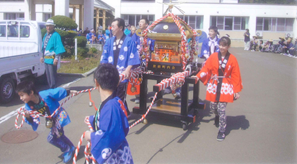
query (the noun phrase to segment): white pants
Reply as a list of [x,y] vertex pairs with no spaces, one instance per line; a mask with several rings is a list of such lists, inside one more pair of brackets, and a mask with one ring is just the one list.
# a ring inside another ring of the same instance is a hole
[[244,42],[244,50],[249,50],[250,46],[250,41],[246,42]]

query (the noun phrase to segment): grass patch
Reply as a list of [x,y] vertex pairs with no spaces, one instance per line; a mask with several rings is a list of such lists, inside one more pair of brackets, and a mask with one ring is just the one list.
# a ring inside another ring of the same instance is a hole
[[61,60],[61,66],[59,70],[58,69],[58,73],[84,73],[89,71],[94,68],[98,66],[100,62],[101,52],[99,52],[95,54],[87,54],[85,58],[80,58],[80,59],[76,61],[74,58],[75,57],[69,58],[65,58]]

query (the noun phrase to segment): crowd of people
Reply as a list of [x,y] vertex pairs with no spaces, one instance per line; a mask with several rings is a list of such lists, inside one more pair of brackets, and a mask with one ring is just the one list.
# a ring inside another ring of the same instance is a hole
[[[88,42],[88,44],[100,44],[104,45],[107,39],[111,38],[113,35],[111,29],[112,31],[110,24],[105,31],[104,29],[103,31],[103,27],[99,24],[97,30],[93,29],[93,27],[90,31],[88,27],[83,31],[80,29],[78,32],[78,36],[85,36]],[[136,30],[136,27],[132,25],[129,25],[125,26],[124,34],[127,36],[132,37]]]
[[279,37],[279,41],[276,43],[271,39],[264,42],[263,39],[259,39],[257,36],[253,36],[253,38],[254,39],[250,40],[250,36],[249,29],[246,29],[246,31],[244,34],[244,41],[245,43],[244,50],[256,51],[263,52],[269,52],[276,53],[290,57],[292,57],[297,58],[297,37],[293,45],[293,39],[292,37],[288,37],[284,38],[285,37]]
[[[85,139],[91,142],[91,147],[89,151],[98,163],[133,163],[133,159],[130,150],[126,137],[129,131],[129,125],[128,120],[130,113],[126,101],[127,87],[130,71],[135,68],[146,64],[145,55],[154,51],[154,40],[148,39],[147,41],[141,36],[136,35],[134,26],[125,26],[124,20],[120,18],[115,18],[104,33],[101,27],[97,28],[98,34],[93,28],[89,31],[87,27],[84,32],[79,31],[81,35],[85,35],[90,43],[99,43],[104,44],[100,64],[94,72],[94,79],[96,90],[100,93],[101,105],[96,111],[95,115],[85,116],[85,123],[90,123],[93,129],[84,133]],[[40,60],[47,65],[49,74],[48,79],[50,89],[39,92],[36,91],[34,83],[26,81],[21,82],[16,88],[17,93],[25,104],[25,122],[32,126],[33,130],[37,131],[38,125],[30,112],[35,111],[43,115],[51,116],[46,119],[46,127],[51,129],[47,141],[61,150],[64,163],[68,163],[72,158],[75,148],[73,144],[66,136],[63,128],[70,123],[70,118],[66,110],[62,107],[55,114],[55,110],[60,106],[59,101],[68,96],[77,94],[77,91],[56,87],[55,82],[55,74],[49,72],[55,72],[60,55],[65,51],[61,43],[60,35],[54,31],[55,24],[52,20],[48,20],[46,25],[47,33],[43,39],[43,47],[44,55]],[[228,51],[231,44],[231,39],[227,36],[219,37],[218,27],[212,26],[209,29],[209,37],[204,40],[202,47],[202,52],[200,57],[205,59],[204,65],[199,73],[192,76],[204,83],[207,87],[206,100],[211,102],[209,107],[215,112],[215,124],[218,128],[217,140],[222,142],[225,138],[226,123],[226,108],[227,104],[232,102],[240,97],[239,93],[242,89],[242,84],[239,67],[236,57]],[[139,29],[143,31],[148,28],[149,22],[147,19],[140,19],[139,24]],[[126,79],[119,83],[119,74],[123,74]]]

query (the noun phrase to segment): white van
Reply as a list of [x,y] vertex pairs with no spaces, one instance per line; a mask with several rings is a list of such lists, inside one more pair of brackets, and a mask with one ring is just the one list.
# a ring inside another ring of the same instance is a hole
[[45,74],[45,69],[44,64],[39,61],[42,56],[42,40],[41,29],[46,27],[44,22],[29,21],[15,20],[5,20],[0,22],[0,100],[2,103],[6,103],[12,100],[15,93],[15,88],[17,84],[21,82],[21,80],[27,77],[39,77]]

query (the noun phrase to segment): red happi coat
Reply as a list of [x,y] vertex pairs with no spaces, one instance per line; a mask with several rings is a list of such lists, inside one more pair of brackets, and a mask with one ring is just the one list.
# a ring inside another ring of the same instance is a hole
[[[242,84],[239,66],[236,57],[231,54],[230,53],[229,59],[226,65],[225,69],[223,73],[225,78],[223,78],[221,87],[220,94],[219,102],[233,102],[234,93],[237,93],[241,91],[243,87],[242,88]],[[213,102],[216,102],[216,98],[217,90],[218,80],[215,80],[211,79],[211,76],[215,75],[219,76],[219,71],[218,73],[219,65],[218,52],[215,52],[208,58],[205,64],[198,74],[196,75],[207,87],[206,100]]]

